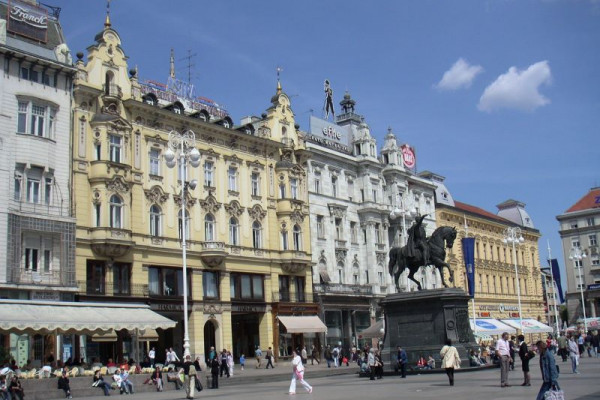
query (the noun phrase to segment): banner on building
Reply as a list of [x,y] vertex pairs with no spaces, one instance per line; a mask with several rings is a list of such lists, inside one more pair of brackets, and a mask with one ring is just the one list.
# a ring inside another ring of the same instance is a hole
[[9,0],[8,19],[7,31],[36,40],[42,42],[47,42],[48,18],[47,10],[23,1],[17,0]]
[[466,270],[466,273],[468,285],[468,289],[470,297],[475,297],[475,275],[474,254],[474,250],[475,238],[461,238],[462,248]]
[[401,147],[402,158],[404,166],[409,169],[411,170],[415,170],[416,166],[416,157],[414,148],[410,146],[407,144],[403,144]]
[[556,288],[558,292],[561,305],[565,301],[563,292],[562,288],[560,270],[559,265],[557,259],[553,259],[549,261],[551,261],[551,265],[553,277],[554,280],[556,285]]

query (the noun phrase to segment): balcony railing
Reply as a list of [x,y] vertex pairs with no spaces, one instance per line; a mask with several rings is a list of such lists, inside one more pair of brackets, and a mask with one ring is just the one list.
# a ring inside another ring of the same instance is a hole
[[115,97],[121,98],[122,96],[122,92],[121,87],[115,84],[110,84],[106,85],[106,83],[103,88],[104,92],[105,95]]
[[369,295],[373,294],[372,287],[367,285],[361,285],[339,284],[333,283],[335,284],[314,284],[313,287],[315,293],[326,294],[348,294],[365,295]]
[[45,272],[41,271],[36,271],[17,269],[11,270],[12,279],[12,283],[37,285],[46,286],[75,286],[74,272],[70,272],[55,270]]
[[312,302],[312,297],[306,293],[301,293],[279,292],[273,292],[273,302],[286,302],[301,303]]
[[225,251],[225,243],[223,242],[209,241],[207,242],[201,242],[202,250],[220,250]]
[[79,293],[83,294],[105,296],[116,296],[139,297],[149,297],[148,284],[130,284],[128,288],[115,288],[113,283],[105,283],[82,281],[77,281]]

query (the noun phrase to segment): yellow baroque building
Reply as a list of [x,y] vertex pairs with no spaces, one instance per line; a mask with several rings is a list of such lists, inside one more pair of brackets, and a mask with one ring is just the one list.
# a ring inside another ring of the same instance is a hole
[[[473,308],[473,302],[469,302],[469,314],[471,319],[474,311],[476,318],[491,318],[499,320],[519,320],[517,284],[520,285],[522,319],[534,319],[546,324],[547,316],[544,307],[542,280],[538,243],[541,234],[533,225],[521,202],[510,200],[498,205],[499,211],[497,215],[475,206],[454,200],[444,184],[444,177],[424,170],[419,176],[431,179],[436,186],[436,226],[450,226],[456,228],[458,234],[454,246],[447,254],[446,261],[450,264],[454,277],[454,287],[461,287],[468,293],[468,287],[463,253],[460,239],[466,236],[475,238],[475,310]],[[512,245],[503,243],[506,228],[518,226],[521,230],[524,241],[515,245],[516,258],[519,280],[516,280],[515,267]]]
[[[261,117],[249,117],[238,127],[217,103],[183,93],[181,82],[175,79],[172,60],[169,88],[156,82],[138,80],[137,69],[129,70],[119,35],[112,27],[108,16],[105,26],[88,48],[87,60],[79,52],[74,90],[73,119],[73,198],[77,219],[76,242],[76,272],[80,301],[148,303],[154,311],[178,322],[176,328],[165,330],[150,338],[161,362],[166,348],[173,347],[181,356],[183,343],[183,306],[182,229],[186,227],[190,351],[193,356],[207,354],[210,346],[231,350],[236,358],[243,354],[253,357],[256,346],[276,349],[276,355],[286,356],[289,348],[305,343],[302,335],[285,334],[277,316],[317,315],[318,307],[313,301],[306,177],[303,152],[289,99],[279,84],[270,106]],[[201,154],[199,167],[188,166],[183,180],[178,168],[168,169],[164,159],[171,131],[195,133],[196,147]],[[138,339],[126,332],[117,332],[117,343],[97,343],[83,338],[77,347],[85,348],[87,356],[122,358],[139,355]],[[181,199],[181,181],[188,185],[187,195]],[[182,213],[182,201],[187,212]]]

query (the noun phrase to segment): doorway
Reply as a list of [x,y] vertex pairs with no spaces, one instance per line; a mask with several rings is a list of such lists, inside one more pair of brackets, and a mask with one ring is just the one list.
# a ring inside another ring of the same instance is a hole
[[211,347],[214,347],[217,352],[218,352],[216,345],[216,327],[213,321],[210,320],[205,323],[204,328],[204,352],[206,359],[209,356]]
[[240,355],[243,354],[247,357],[252,357],[254,354],[254,349],[260,344],[259,331],[259,315],[255,313],[250,314],[236,314],[232,315],[233,346],[232,353],[235,359],[239,359]]

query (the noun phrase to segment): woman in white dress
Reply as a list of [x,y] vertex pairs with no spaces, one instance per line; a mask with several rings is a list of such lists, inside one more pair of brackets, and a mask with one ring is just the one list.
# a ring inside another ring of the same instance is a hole
[[308,393],[312,393],[313,389],[304,379],[304,369],[301,358],[294,350],[292,353],[293,358],[292,361],[293,370],[291,382],[289,389],[289,394],[296,394],[296,380],[298,380],[302,385],[308,392]]

